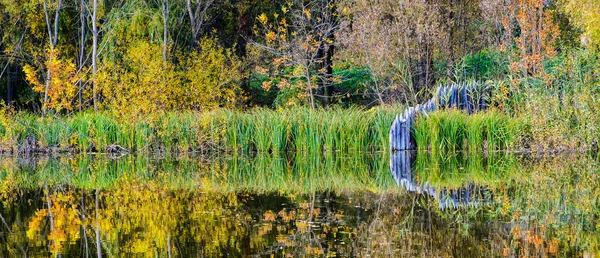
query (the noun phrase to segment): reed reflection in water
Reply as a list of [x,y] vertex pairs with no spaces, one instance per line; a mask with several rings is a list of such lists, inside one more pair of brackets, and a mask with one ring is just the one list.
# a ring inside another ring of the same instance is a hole
[[464,186],[458,187],[454,189],[446,187],[437,188],[428,182],[419,182],[415,179],[413,166],[415,161],[416,152],[406,151],[399,151],[391,154],[390,165],[390,169],[393,176],[398,185],[404,187],[408,192],[422,193],[434,198],[438,201],[438,205],[440,209],[457,208],[461,206],[476,206],[492,204],[493,200],[491,192],[486,185],[477,185],[471,182],[466,181]]

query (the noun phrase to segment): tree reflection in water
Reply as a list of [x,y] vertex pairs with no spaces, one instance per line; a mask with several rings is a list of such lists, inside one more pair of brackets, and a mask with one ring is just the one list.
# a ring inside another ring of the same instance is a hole
[[188,156],[165,158],[128,156],[115,160],[96,157],[42,158],[25,160],[12,158],[0,160],[0,229],[0,256],[114,257],[131,255],[159,257],[270,256],[353,256],[358,257],[409,256],[590,256],[598,253],[599,177],[598,161],[585,155],[550,157],[524,157],[498,154],[494,156],[447,155],[443,157],[395,155],[390,159],[382,156],[328,157],[297,156],[290,159],[265,155],[209,160]]

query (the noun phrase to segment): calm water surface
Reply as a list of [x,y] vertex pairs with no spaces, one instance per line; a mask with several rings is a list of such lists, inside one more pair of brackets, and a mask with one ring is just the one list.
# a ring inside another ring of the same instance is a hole
[[300,256],[333,257],[409,257],[413,256],[472,257],[595,257],[600,255],[600,163],[597,158],[584,154],[533,156],[497,153],[484,155],[450,154],[440,155],[405,153],[391,155],[373,154],[308,156],[301,154],[216,157],[172,156],[133,156],[114,157],[101,155],[19,158],[5,157],[0,159],[0,257],[49,256],[76,257],[224,257],[296,257]]

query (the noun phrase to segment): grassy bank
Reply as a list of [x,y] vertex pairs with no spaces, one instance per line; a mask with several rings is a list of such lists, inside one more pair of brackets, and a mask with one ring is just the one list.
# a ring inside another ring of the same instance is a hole
[[41,118],[30,114],[20,113],[10,115],[6,114],[0,117],[0,148],[4,152],[15,153],[64,151],[69,152],[117,152],[122,151],[143,153],[156,152],[265,152],[276,153],[292,151],[314,153],[383,151],[388,149],[388,130],[392,120],[400,108],[386,107],[380,107],[368,110],[354,108],[346,109],[322,109],[296,108],[285,110],[261,109],[247,112],[224,110],[219,110],[208,112],[166,112],[135,119],[127,119],[119,118],[108,113],[78,113],[72,116],[61,118]]
[[[43,118],[26,113],[0,114],[0,151],[14,155],[30,153],[54,153],[58,152],[81,153],[95,152],[160,153],[194,152],[207,153],[277,153],[294,152],[320,154],[389,151],[389,128],[395,116],[403,108],[387,106],[365,110],[356,108],[344,109],[324,109],[296,108],[285,110],[260,109],[246,112],[221,109],[209,112],[163,112],[135,119],[126,119],[102,112],[86,112],[60,118]],[[593,149],[600,135],[600,129],[593,126],[597,118],[586,118],[585,123],[571,125],[565,128],[562,121],[556,125],[538,124],[539,115],[527,114],[516,116],[496,109],[471,115],[455,110],[438,111],[417,117],[413,132],[419,151],[443,152],[465,150],[471,151]],[[557,130],[561,130],[559,134],[551,134]]]

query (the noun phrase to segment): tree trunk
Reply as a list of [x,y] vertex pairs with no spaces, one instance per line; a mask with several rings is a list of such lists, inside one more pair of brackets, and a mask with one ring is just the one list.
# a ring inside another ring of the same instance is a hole
[[192,9],[191,0],[186,0],[186,7],[190,21],[190,25],[192,36],[192,40],[193,40],[192,44],[195,50],[199,49],[198,48],[198,37],[196,27],[198,26],[196,22],[196,15],[197,15]]
[[172,256],[171,241],[170,233],[167,237],[167,248],[168,258],[171,258]]
[[421,88],[427,87],[433,84],[433,68],[432,51],[430,46],[427,42],[422,42],[421,45],[422,45],[417,62],[418,78],[417,88],[416,92],[420,91]]
[[332,28],[325,36],[324,34],[325,39],[321,39],[322,42],[317,53],[316,59],[319,60],[321,68],[325,68],[325,74],[320,78],[319,83],[319,87],[318,91],[321,102],[324,106],[328,106],[333,90],[333,85],[331,80],[333,76],[332,65],[333,67],[333,58],[335,45],[335,27],[337,23],[335,13],[336,12],[335,1],[331,0],[327,2],[327,6],[324,8],[328,8],[330,13],[328,18]]
[[96,83],[97,71],[97,45],[98,39],[97,16],[97,0],[93,0],[93,4],[92,25],[93,43],[92,50],[92,59],[93,79],[92,84],[93,100],[94,110],[98,111],[97,81]]
[[52,45],[53,48],[56,48],[57,44],[58,34],[59,18],[60,14],[60,10],[62,7],[62,0],[58,0],[57,9],[55,13],[54,28],[54,37],[51,39],[53,40]]
[[[80,0],[80,47],[78,63],[79,63],[79,72],[82,72],[84,64],[85,46],[85,5],[84,0]],[[82,103],[83,87],[84,85],[82,80],[80,79],[78,83],[79,85],[78,93],[78,97],[79,111],[83,110],[82,109]]]
[[[46,79],[45,84],[44,99],[42,105],[42,118],[44,118],[46,114],[47,109],[48,97],[48,92],[50,87],[51,73],[49,69],[46,69]],[[50,57],[49,62],[52,62],[52,60]]]
[[[330,103],[333,93],[334,88],[333,85],[332,78],[333,80],[333,59],[334,51],[335,47],[333,43],[329,46],[325,59],[325,66],[326,70],[325,79],[325,84],[323,89],[324,91],[324,99],[326,106]],[[335,35],[333,33],[329,35],[328,40],[331,40],[332,43],[335,39]]]
[[162,3],[163,26],[163,61],[167,62],[167,51],[168,29],[167,24],[169,11],[168,4],[167,0],[163,0]]
[[251,33],[252,29],[249,25],[248,20],[248,14],[249,13],[245,12],[238,15],[238,26],[239,26],[237,30],[238,32],[236,42],[236,51],[237,55],[241,57],[245,57],[247,53],[247,43],[248,45],[247,39],[251,37]]
[[[51,23],[48,12],[47,4],[46,0],[43,0],[43,9],[47,26],[50,45],[51,45],[51,51],[55,50],[57,45],[58,31],[60,12],[62,5],[62,0],[58,0],[57,7],[55,11],[54,26],[53,31],[51,28]],[[42,117],[45,117],[47,109],[48,97],[48,92],[50,87],[50,83],[52,75],[49,69],[47,69],[45,86],[44,97],[44,102],[42,106]],[[52,62],[51,56],[49,60],[49,62]]]
[[12,69],[12,64],[10,63],[8,64],[7,65],[7,103],[9,107],[11,107],[13,103],[13,89],[11,79],[12,79],[11,75]]
[[198,42],[200,38],[201,30],[204,24],[204,20],[211,5],[213,4],[214,0],[199,0],[192,6],[191,0],[186,0],[186,7],[190,21],[190,26],[193,38],[193,46],[198,52],[200,51]]
[[[336,41],[335,34],[336,33],[335,29],[328,35],[329,47],[326,56],[325,62],[326,68],[326,73],[327,83],[324,89],[325,89],[326,103],[329,104],[333,95],[334,87],[332,80],[333,78],[333,57],[335,53],[335,39]],[[330,19],[332,19],[331,23],[333,24],[334,28],[338,26],[338,16],[336,15],[337,9],[336,5],[335,0],[331,0],[329,4],[331,13]]]
[[306,72],[307,86],[307,92],[309,95],[309,101],[311,105],[311,108],[315,108],[314,100],[314,96],[312,86],[310,72],[309,66],[307,65],[305,69],[306,69],[305,74]]

